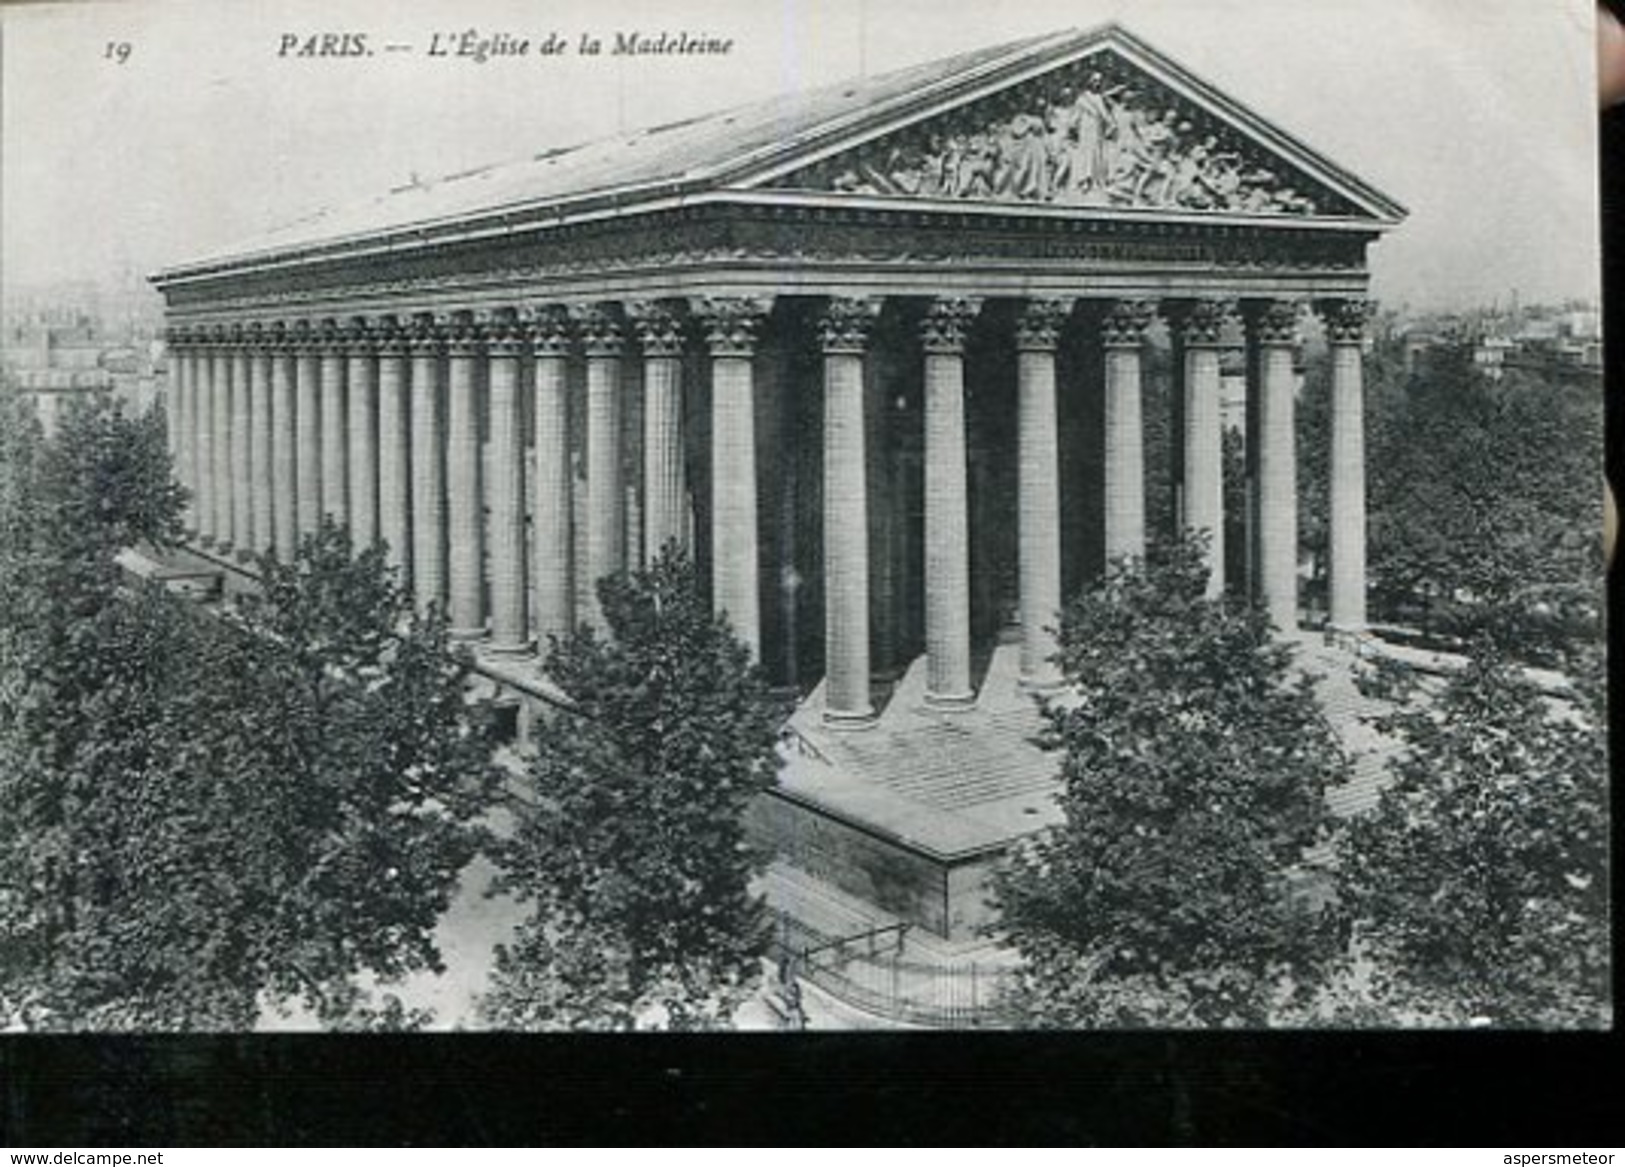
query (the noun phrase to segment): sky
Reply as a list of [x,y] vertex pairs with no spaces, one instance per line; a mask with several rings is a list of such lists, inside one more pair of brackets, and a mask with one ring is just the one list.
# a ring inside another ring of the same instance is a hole
[[[1042,33],[1116,20],[1206,80],[1407,206],[1411,217],[1371,251],[1374,296],[1424,309],[1555,300],[1598,296],[1594,51],[1590,0],[751,0],[70,0],[0,5],[0,279],[8,288],[63,280],[126,281],[235,243],[326,206],[367,201],[389,188],[567,144]],[[470,31],[528,37],[670,30],[731,38],[727,55],[683,57],[430,58],[430,37]],[[374,56],[313,59],[278,55],[284,37],[363,32]],[[384,43],[411,44],[411,52],[384,52]]]

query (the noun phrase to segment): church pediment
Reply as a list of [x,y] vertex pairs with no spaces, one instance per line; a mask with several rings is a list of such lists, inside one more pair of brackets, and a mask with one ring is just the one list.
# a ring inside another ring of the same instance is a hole
[[893,124],[797,165],[780,166],[744,185],[760,190],[899,199],[1160,212],[1398,221],[1404,210],[1126,35],[1111,28],[1099,44],[1033,76],[953,102],[901,124]]

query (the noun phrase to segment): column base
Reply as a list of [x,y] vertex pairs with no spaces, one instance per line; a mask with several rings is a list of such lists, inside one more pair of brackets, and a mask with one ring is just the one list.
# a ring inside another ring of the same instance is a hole
[[924,704],[932,710],[951,713],[968,711],[975,707],[977,699],[976,692],[968,690],[962,693],[940,693],[926,692],[924,696]]
[[879,721],[875,710],[871,707],[866,711],[849,711],[833,710],[826,708],[823,712],[823,722],[828,728],[838,730],[860,730],[873,727]]
[[[484,646],[484,651],[490,655],[513,656],[532,654],[535,650],[534,641],[508,641],[498,642],[494,641]],[[452,636],[458,635],[453,631]]]
[[1366,623],[1328,623],[1323,630],[1324,639],[1327,644],[1357,649],[1370,638],[1370,629]]
[[451,640],[466,643],[483,640],[487,634],[485,627],[468,628],[448,627],[446,635]]
[[1034,694],[1047,694],[1059,691],[1064,687],[1064,679],[1059,675],[1044,675],[1037,674],[1018,677],[1018,686],[1022,691]]

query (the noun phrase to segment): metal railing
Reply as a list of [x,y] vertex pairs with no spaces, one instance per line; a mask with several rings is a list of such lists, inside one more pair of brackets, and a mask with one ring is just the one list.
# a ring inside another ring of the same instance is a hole
[[787,978],[799,977],[840,1002],[874,1016],[911,1025],[935,1028],[1001,1028],[1010,1025],[999,1004],[1012,969],[973,961],[936,963],[905,958],[904,941],[909,924],[892,924],[841,937],[828,936],[784,914],[778,912],[773,954]]

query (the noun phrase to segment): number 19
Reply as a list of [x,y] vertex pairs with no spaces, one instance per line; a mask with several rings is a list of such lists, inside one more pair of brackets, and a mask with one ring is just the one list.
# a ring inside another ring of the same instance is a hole
[[103,58],[113,60],[122,65],[128,61],[132,51],[132,46],[130,42],[119,41],[115,42],[107,42]]

